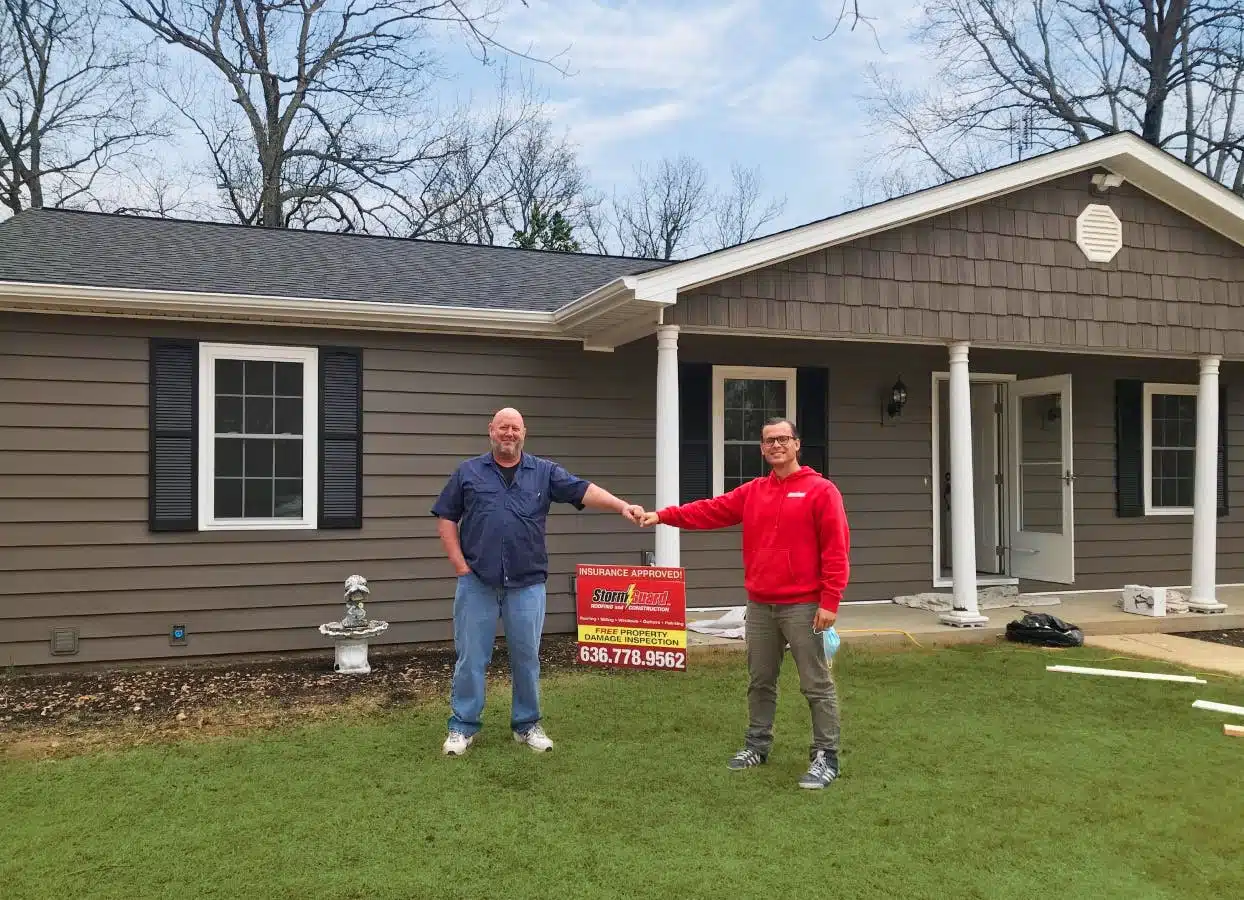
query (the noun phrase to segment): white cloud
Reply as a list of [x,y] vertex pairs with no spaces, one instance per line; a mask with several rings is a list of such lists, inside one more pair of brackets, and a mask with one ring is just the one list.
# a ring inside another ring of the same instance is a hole
[[851,30],[845,26],[824,41],[842,0],[530,0],[530,6],[510,5],[498,37],[539,57],[557,54],[571,74],[563,78],[545,66],[532,71],[549,96],[548,113],[576,145],[598,188],[628,184],[635,164],[685,152],[703,161],[713,182],[727,178],[731,162],[760,167],[767,191],[790,198],[781,226],[815,219],[839,209],[853,173],[878,141],[870,138],[859,96],[866,91],[865,66],[871,63],[903,77],[918,77],[928,66],[908,39],[910,24],[926,0],[861,0],[861,6],[874,20]]
[[803,120],[814,114],[823,114],[825,110],[826,91],[822,82],[834,66],[830,61],[810,55],[803,55],[786,61],[730,99],[726,105],[734,110],[738,119],[749,126],[763,129],[798,130],[805,124]]
[[659,130],[682,119],[687,112],[687,107],[676,101],[669,101],[647,106],[634,107],[612,115],[589,116],[579,120],[573,127],[572,138],[584,152],[590,153],[604,145],[608,145],[619,140],[633,140]]
[[526,10],[517,10],[507,23],[508,39],[520,45],[532,44],[535,54],[553,54],[566,50],[565,60],[575,76],[563,85],[572,90],[592,89],[641,91],[713,92],[719,84],[737,79],[738,56],[733,52],[735,39],[743,37],[762,12],[762,0],[736,0],[726,3],[706,1],[673,9],[651,2],[621,3],[614,7],[583,0],[534,0]]

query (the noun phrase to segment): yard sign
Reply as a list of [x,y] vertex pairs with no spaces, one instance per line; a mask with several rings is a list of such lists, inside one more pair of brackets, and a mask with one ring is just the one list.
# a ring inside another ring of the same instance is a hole
[[686,671],[686,622],[685,569],[672,567],[630,566],[608,566],[579,564],[576,573],[576,606],[578,629],[578,662],[589,665]]

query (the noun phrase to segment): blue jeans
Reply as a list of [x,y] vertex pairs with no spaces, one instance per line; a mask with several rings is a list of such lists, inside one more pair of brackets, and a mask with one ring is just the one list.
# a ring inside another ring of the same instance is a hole
[[454,638],[457,655],[451,695],[451,716],[448,721],[449,729],[470,736],[480,731],[485,700],[486,670],[492,658],[498,617],[502,620],[511,668],[512,692],[511,729],[523,733],[540,720],[539,695],[539,651],[546,606],[546,589],[543,583],[516,589],[494,588],[470,573],[458,578],[454,602]]

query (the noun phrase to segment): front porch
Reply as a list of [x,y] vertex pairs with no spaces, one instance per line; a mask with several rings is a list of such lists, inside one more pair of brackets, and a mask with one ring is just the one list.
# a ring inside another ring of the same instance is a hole
[[[1021,596],[1016,606],[988,610],[989,622],[980,628],[961,628],[941,623],[936,613],[891,603],[847,603],[842,606],[837,626],[844,643],[869,646],[912,645],[930,646],[992,642],[1005,639],[1005,624],[1022,616],[1024,609]],[[1244,628],[1244,585],[1218,586],[1218,598],[1228,606],[1226,613],[1210,616],[1192,612],[1155,617],[1126,613],[1116,606],[1118,592],[1106,591],[1064,596],[1057,605],[1032,607],[1032,611],[1052,614],[1080,628],[1086,636],[1137,634],[1173,634],[1187,632]],[[688,645],[695,647],[745,647],[744,640],[724,638],[688,630]],[[713,620],[720,612],[697,613],[689,610],[688,622]]]
[[[1219,587],[1244,582],[1244,519],[1231,513],[1230,458],[1241,442],[1238,395],[1225,390],[1236,369],[1216,355],[1175,358],[974,347],[965,341],[944,345],[730,336],[665,325],[657,335],[657,507],[718,494],[762,472],[758,443],[760,424],[772,414],[793,418],[801,433],[803,460],[832,479],[843,493],[852,531],[852,574],[842,616],[881,616],[938,634],[949,625],[1000,635],[1013,610],[981,611],[977,591],[988,585],[1012,585],[1023,593],[1069,593],[1061,606],[1107,628],[1188,630],[1231,627],[1221,614],[1235,591]],[[688,609],[719,610],[744,603],[738,530],[681,533],[658,525],[655,562],[688,569]],[[1156,621],[1125,614],[1113,607],[1124,584],[1183,588],[1195,613]],[[938,615],[895,605],[856,606],[931,591],[953,593],[954,609]]]

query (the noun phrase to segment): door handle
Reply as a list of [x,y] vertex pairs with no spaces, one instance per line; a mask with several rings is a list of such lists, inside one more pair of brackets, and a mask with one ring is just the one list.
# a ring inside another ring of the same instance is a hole
[[1032,554],[1037,554],[1041,552],[1040,550],[1031,548],[1022,548],[1012,547],[1009,551],[1013,554],[1017,553]]

